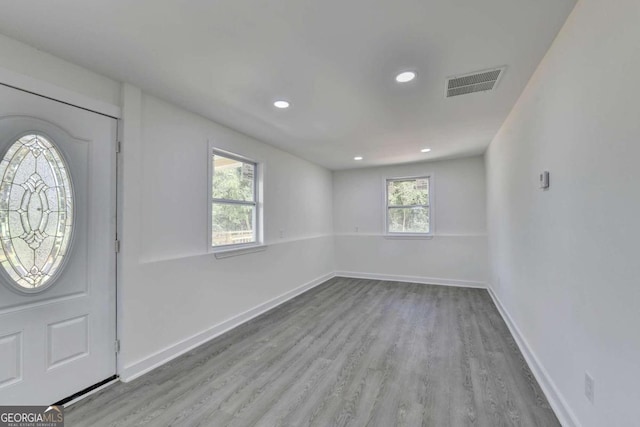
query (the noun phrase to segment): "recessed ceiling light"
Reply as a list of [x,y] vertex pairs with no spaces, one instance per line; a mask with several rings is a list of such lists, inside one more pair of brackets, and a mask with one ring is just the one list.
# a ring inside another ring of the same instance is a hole
[[283,100],[276,100],[273,105],[277,108],[281,109],[285,109],[289,107],[290,105],[291,104],[287,101]]
[[420,152],[425,153],[429,152],[432,150],[429,148],[425,148],[420,150],[422,151]]
[[357,156],[353,158],[355,159],[354,160],[358,161],[363,160],[363,157],[361,156]]
[[416,75],[416,72],[412,71],[406,71],[399,74],[395,78],[398,83],[406,83],[411,81],[415,79]]

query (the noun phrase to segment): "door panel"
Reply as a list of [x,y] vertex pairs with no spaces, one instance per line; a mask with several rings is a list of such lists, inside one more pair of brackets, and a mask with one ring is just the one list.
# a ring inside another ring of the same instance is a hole
[[[50,404],[103,380],[115,374],[115,214],[115,154],[116,120],[0,85],[0,158],[4,157],[11,146],[24,135],[40,135],[54,146],[63,158],[72,183],[72,209],[73,235],[58,276],[53,276],[47,287],[23,289],[11,285],[11,277],[0,265],[0,404]],[[33,233],[13,234],[5,229],[0,230],[0,238],[15,241],[23,250],[26,269],[35,274],[39,273],[32,259],[50,260],[38,245],[53,241],[56,227],[45,227],[52,209],[35,195],[46,194],[49,199],[59,185],[45,185],[39,176],[48,173],[43,167],[40,146],[30,148],[32,156],[24,162],[34,162],[36,171],[29,182],[16,182],[11,191],[31,191],[32,197],[14,196],[23,204],[12,208],[21,214],[12,213],[16,229],[37,230]],[[4,249],[0,248],[0,260],[4,255]]]

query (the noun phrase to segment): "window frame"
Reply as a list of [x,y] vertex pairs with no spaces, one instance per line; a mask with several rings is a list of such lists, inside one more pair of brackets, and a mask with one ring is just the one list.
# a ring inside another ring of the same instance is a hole
[[[253,248],[264,248],[262,229],[263,219],[261,193],[262,195],[262,175],[263,165],[258,161],[246,156],[219,148],[210,142],[208,148],[207,162],[208,174],[208,182],[207,186],[208,192],[208,213],[207,220],[208,226],[207,249],[209,253],[222,254],[229,253],[234,254],[251,253]],[[212,158],[215,154],[233,160],[253,164],[254,168],[253,187],[253,202],[230,199],[217,199],[213,197],[213,177],[214,171]],[[229,204],[243,206],[252,206],[255,208],[253,217],[254,231],[254,242],[232,244],[216,246],[213,245],[213,204],[217,202],[223,204]]]
[[[430,238],[434,236],[434,232],[435,226],[433,204],[434,192],[434,179],[433,174],[424,174],[426,175],[421,175],[398,177],[389,177],[384,179],[384,198],[383,202],[384,216],[384,236],[390,238]],[[388,186],[389,182],[398,181],[404,181],[417,180],[420,179],[426,179],[428,182],[428,205],[389,205],[388,198]],[[389,222],[390,218],[389,211],[390,208],[409,208],[415,206],[424,207],[428,207],[429,217],[429,230],[426,232],[393,232],[389,230]]]

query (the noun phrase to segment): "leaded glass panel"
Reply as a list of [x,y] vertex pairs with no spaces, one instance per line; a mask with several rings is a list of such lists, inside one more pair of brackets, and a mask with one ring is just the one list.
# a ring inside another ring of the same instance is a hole
[[48,286],[59,271],[62,266],[70,246],[73,226],[73,193],[70,175],[62,156],[54,144],[42,135],[30,134],[19,139],[9,148],[0,163],[0,264],[17,288],[27,290],[34,290]]

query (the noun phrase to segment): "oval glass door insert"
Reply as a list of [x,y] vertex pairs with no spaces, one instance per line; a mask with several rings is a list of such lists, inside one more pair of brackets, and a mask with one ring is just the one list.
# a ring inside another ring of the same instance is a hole
[[74,199],[70,174],[62,155],[51,141],[42,135],[30,134],[22,137],[10,146],[0,163],[0,237],[1,241],[0,264],[11,284],[19,290],[30,292],[44,290],[52,284],[61,271],[70,246],[73,228]]

